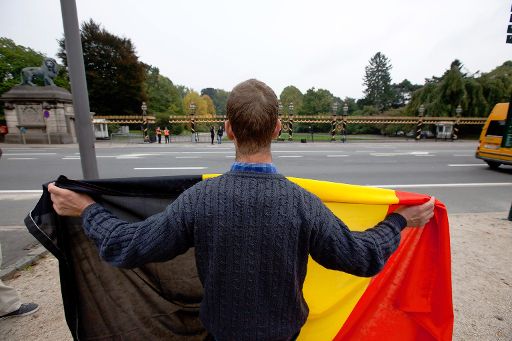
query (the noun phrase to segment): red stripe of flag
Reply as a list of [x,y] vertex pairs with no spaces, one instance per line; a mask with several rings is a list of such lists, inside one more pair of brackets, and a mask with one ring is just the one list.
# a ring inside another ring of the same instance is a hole
[[[445,206],[436,200],[434,218],[423,228],[406,228],[402,233],[400,246],[391,257],[382,271],[375,276],[334,340],[434,340],[447,341],[452,339],[453,323],[453,313],[451,279],[451,267],[449,225]],[[427,195],[395,191],[401,205],[417,205],[430,200]],[[393,211],[398,205],[390,205],[389,212]]]

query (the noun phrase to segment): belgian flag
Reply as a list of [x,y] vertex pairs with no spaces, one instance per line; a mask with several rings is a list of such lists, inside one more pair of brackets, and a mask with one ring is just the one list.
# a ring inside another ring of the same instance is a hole
[[[99,258],[96,248],[83,232],[80,219],[60,217],[54,212],[46,184],[41,199],[25,220],[28,229],[59,261],[61,287],[66,319],[74,339],[89,340],[142,340],[203,340],[207,336],[199,320],[199,307],[202,296],[202,288],[197,275],[193,250],[164,263],[152,263],[136,269],[114,268]],[[372,278],[364,278],[325,269],[310,259],[303,293],[310,308],[309,318],[300,333],[298,340],[451,340],[453,323],[449,235],[447,213],[443,203],[436,201],[434,218],[423,228],[406,228],[402,233],[400,245],[380,273]],[[62,176],[56,182],[58,186],[90,195],[120,218],[129,221],[138,221],[161,211],[185,190],[200,181],[216,175],[110,179],[75,181]],[[399,205],[417,205],[428,201],[429,196],[384,189],[295,178],[288,178],[318,196],[352,230],[361,231],[376,224]]]
[[[452,340],[453,318],[449,228],[446,208],[441,202],[436,201],[434,218],[423,228],[406,228],[402,233],[400,246],[390,258],[381,272],[372,278],[363,278],[337,271],[327,270],[310,259],[304,289],[305,297],[310,309],[310,315],[300,334],[298,340]],[[430,199],[427,195],[377,188],[303,179],[289,178],[294,182],[318,196],[351,230],[360,231],[373,226],[382,220],[399,205],[413,205],[422,204]]]

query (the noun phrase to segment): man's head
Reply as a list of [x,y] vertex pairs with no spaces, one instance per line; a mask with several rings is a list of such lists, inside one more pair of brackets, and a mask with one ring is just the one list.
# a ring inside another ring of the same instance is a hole
[[227,119],[226,130],[229,137],[235,139],[238,153],[244,155],[248,155],[269,150],[272,138],[274,138],[279,131],[280,127],[280,122],[278,122],[278,100],[273,90],[264,83],[255,79],[250,79],[235,86],[228,97],[227,104]]

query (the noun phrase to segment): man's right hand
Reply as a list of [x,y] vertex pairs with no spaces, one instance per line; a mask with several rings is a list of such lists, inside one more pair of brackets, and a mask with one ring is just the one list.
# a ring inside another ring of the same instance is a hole
[[68,216],[77,217],[81,216],[86,207],[96,202],[92,198],[87,195],[78,193],[65,189],[57,187],[53,182],[48,185],[48,190],[51,195],[51,199],[53,203],[53,207],[58,214],[62,216]]
[[393,212],[402,215],[406,219],[407,223],[407,227],[421,227],[428,223],[433,216],[434,212],[435,198],[431,197],[429,201],[421,205],[409,206],[401,206]]

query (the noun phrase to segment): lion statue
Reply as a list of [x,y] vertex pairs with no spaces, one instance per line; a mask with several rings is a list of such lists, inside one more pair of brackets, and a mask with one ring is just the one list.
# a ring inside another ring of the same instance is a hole
[[21,85],[26,85],[37,86],[32,81],[34,77],[42,77],[45,85],[55,85],[53,79],[57,76],[58,72],[58,65],[55,59],[51,58],[45,58],[41,66],[42,67],[27,67],[22,69],[21,73],[21,77],[22,81]]

